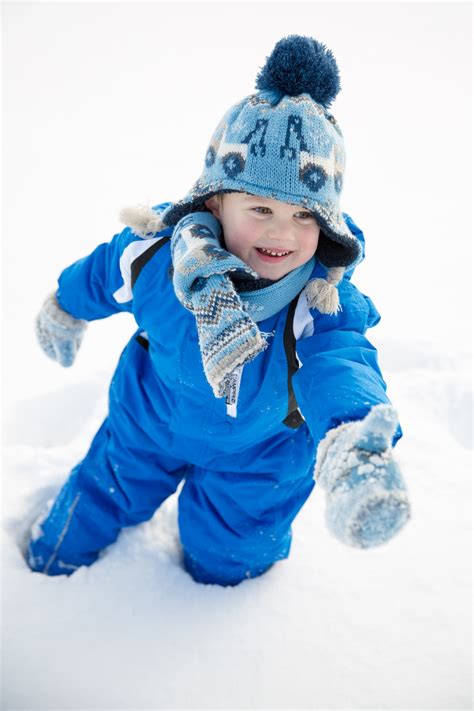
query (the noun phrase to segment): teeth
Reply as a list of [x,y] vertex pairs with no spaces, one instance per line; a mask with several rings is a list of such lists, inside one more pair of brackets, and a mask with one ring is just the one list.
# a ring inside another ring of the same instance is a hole
[[263,248],[259,248],[260,251],[270,255],[273,256],[283,256],[289,254],[289,252],[288,251],[282,252],[277,252],[273,251]]

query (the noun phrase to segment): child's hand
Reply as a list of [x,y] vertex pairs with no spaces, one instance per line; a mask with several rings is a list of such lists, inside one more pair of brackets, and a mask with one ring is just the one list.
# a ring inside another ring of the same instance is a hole
[[363,421],[344,424],[328,433],[318,453],[321,461],[317,466],[316,474],[318,482],[327,493],[326,522],[332,533],[344,543],[361,548],[367,548],[385,543],[402,528],[409,518],[410,512],[406,489],[400,470],[393,458],[392,441],[398,422],[397,414],[391,405],[374,406]]
[[84,332],[87,327],[87,321],[76,319],[62,309],[57,302],[56,295],[53,293],[47,297],[35,321],[37,339],[44,353],[50,358],[56,361],[63,367],[70,367],[74,361],[82,340]]

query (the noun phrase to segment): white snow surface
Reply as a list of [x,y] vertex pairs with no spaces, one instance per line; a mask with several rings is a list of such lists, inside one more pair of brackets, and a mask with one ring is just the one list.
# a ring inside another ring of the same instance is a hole
[[260,577],[231,588],[197,585],[181,567],[176,515],[176,496],[169,498],[149,523],[125,530],[97,563],[68,577],[51,578],[28,572],[19,550],[27,523],[41,506],[55,494],[69,470],[84,453],[105,412],[109,373],[99,372],[80,383],[17,404],[5,420],[5,454],[3,555],[3,688],[5,709],[428,709],[470,709],[470,497],[468,433],[455,425],[469,420],[469,359],[460,352],[441,358],[431,356],[428,344],[403,347],[405,364],[397,369],[400,345],[388,342],[379,344],[406,434],[395,451],[408,483],[414,518],[392,542],[370,552],[347,548],[331,537],[324,525],[324,492],[316,488],[293,526],[294,538],[291,556]]
[[[13,3],[5,3],[4,144],[5,169],[3,243],[4,281],[2,572],[2,707],[4,711],[202,709],[471,709],[471,500],[472,426],[470,261],[468,133],[471,123],[469,101],[470,11],[469,3],[186,3]],[[277,40],[285,34],[311,32],[335,51],[344,86],[332,109],[344,131],[349,155],[343,206],[366,233],[368,257],[353,278],[358,287],[373,298],[384,319],[370,334],[405,433],[395,452],[407,483],[413,519],[392,542],[370,551],[347,548],[329,535],[324,522],[324,492],[317,487],[294,523],[291,555],[263,576],[230,588],[196,584],[182,568],[174,496],[165,503],[148,523],[125,530],[94,566],[54,579],[28,571],[20,551],[28,527],[44,504],[55,496],[73,465],[83,457],[106,412],[107,388],[121,349],[134,330],[129,314],[90,324],[73,369],[63,369],[45,358],[35,341],[33,319],[61,270],[121,229],[116,214],[128,204],[179,199],[197,178],[211,132],[228,106],[252,91],[254,75]],[[202,68],[211,70],[212,81],[204,82]],[[446,104],[439,91],[452,87]]]

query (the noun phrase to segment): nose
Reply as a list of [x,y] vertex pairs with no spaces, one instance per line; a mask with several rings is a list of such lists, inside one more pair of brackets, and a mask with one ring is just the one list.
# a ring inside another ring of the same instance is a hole
[[267,230],[267,238],[271,241],[277,243],[285,244],[288,247],[292,240],[292,227],[291,223],[283,219],[273,219]]

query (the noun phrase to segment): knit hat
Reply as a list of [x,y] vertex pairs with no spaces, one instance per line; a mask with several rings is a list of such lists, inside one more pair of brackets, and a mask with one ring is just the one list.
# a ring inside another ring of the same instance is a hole
[[345,154],[342,133],[334,117],[327,110],[340,88],[339,71],[331,51],[311,37],[292,35],[278,41],[257,77],[256,86],[258,90],[230,108],[217,126],[206,152],[203,172],[186,196],[168,208],[161,216],[164,225],[173,226],[185,215],[192,212],[206,210],[205,201],[214,194],[226,192],[246,192],[302,206],[314,215],[321,229],[316,255],[321,263],[330,270],[327,286],[332,287],[342,276],[344,267],[357,261],[360,255],[360,245],[345,223],[339,204],[343,182]]

